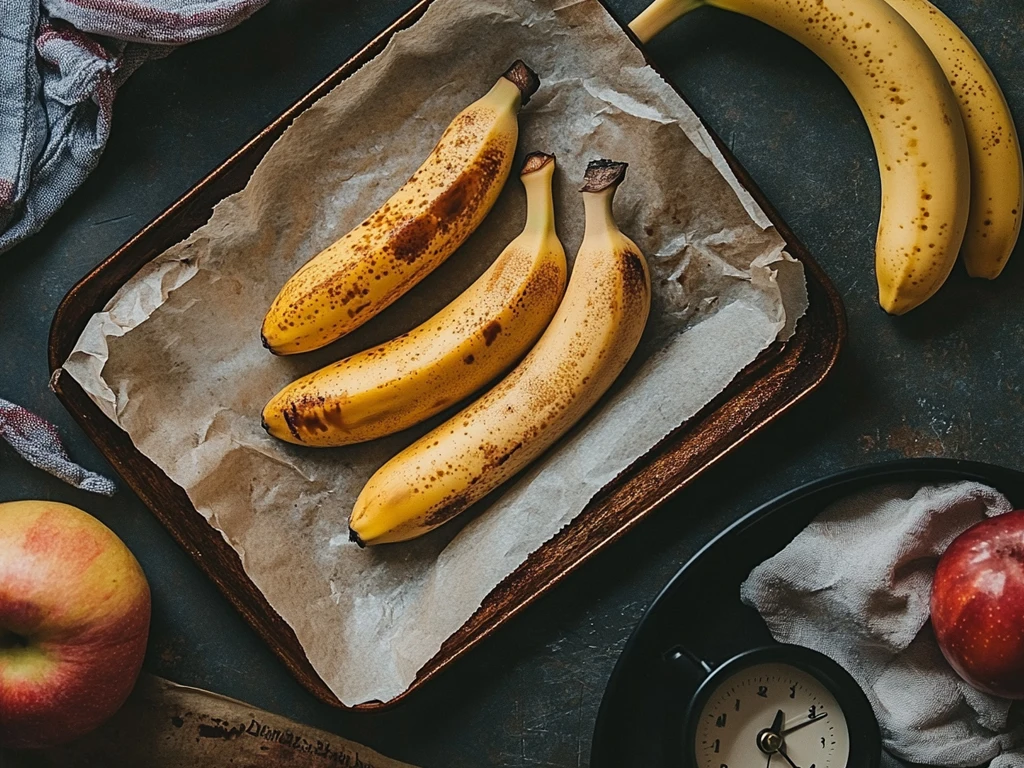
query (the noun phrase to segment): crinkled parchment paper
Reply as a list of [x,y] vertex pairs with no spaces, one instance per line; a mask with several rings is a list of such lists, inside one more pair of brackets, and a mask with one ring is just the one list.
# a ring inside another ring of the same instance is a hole
[[[784,243],[729,169],[695,115],[654,71],[603,7],[590,0],[436,0],[419,23],[395,36],[388,49],[298,118],[266,156],[244,190],[220,203],[208,223],[150,263],[90,323],[64,367],[148,457],[185,489],[195,506],[238,552],[249,576],[295,632],[314,668],[345,704],[391,699],[408,687],[418,671],[470,616],[493,587],[578,514],[597,491],[723,390],[730,380],[776,338],[786,338],[807,304],[803,267],[781,251]],[[653,271],[654,303],[645,340],[615,389],[587,420],[478,515],[465,517],[414,543],[361,550],[347,541],[347,515],[363,483],[377,467],[439,420],[397,436],[341,449],[303,449],[270,439],[260,428],[260,408],[279,388],[301,374],[409,329],[451,300],[481,273],[523,226],[526,198],[515,173],[485,223],[448,262],[389,310],[325,351],[292,358],[274,358],[261,347],[258,333],[264,312],[292,271],[370,214],[418,167],[455,113],[484,93],[517,56],[539,73],[542,87],[521,114],[520,156],[535,149],[557,154],[556,201],[560,235],[571,257],[583,237],[583,206],[577,189],[587,160],[601,156],[630,163],[616,202],[617,220],[648,256]]]

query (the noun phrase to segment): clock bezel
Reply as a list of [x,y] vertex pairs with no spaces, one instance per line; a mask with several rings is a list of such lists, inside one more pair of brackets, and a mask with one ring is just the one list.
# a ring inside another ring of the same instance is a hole
[[747,668],[765,663],[778,663],[787,664],[811,675],[829,690],[840,706],[846,719],[850,737],[850,751],[845,768],[878,768],[881,761],[881,736],[879,726],[868,699],[859,685],[845,669],[830,658],[814,650],[794,645],[779,644],[751,649],[740,653],[714,668],[699,685],[686,708],[681,752],[685,757],[683,766],[698,766],[697,733],[699,717],[705,705],[723,680]]

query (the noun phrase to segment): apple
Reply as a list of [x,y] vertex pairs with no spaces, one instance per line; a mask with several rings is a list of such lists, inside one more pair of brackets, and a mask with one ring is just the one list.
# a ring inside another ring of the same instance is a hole
[[948,548],[940,559],[935,573],[931,598],[931,618],[938,644],[948,662],[963,679],[980,690],[1005,698],[1024,699],[1024,509],[981,521],[961,534]]
[[23,748],[50,746],[71,740],[94,729],[120,708],[135,684],[145,652],[151,609],[149,588],[141,567],[122,541],[99,521],[73,506],[47,501],[21,501],[0,504],[0,746]]

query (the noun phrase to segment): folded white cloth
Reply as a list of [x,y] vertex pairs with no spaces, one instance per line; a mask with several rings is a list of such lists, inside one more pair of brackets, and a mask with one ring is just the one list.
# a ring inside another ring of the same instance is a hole
[[981,519],[1010,511],[1013,505],[999,492],[975,482],[942,485],[898,484],[870,488],[847,497],[826,508],[785,549],[753,570],[741,589],[741,599],[760,613],[776,640],[816,649],[843,665],[865,690],[879,721],[885,746],[884,765],[901,765],[893,756],[910,762],[954,768],[989,764],[990,768],[1021,768],[1024,764],[1024,719],[1010,701],[979,692],[961,679],[943,659],[928,622],[931,582],[938,557],[959,534]]

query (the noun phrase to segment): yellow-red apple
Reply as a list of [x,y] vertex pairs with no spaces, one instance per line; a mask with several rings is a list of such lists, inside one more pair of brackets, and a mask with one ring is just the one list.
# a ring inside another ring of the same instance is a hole
[[68,741],[97,727],[120,707],[134,686],[145,652],[151,609],[149,588],[141,567],[122,541],[102,523],[74,506],[44,501],[23,501],[0,504],[0,747],[42,747]]
[[961,534],[947,549],[940,559],[934,578],[931,600],[931,618],[937,641],[946,659],[962,678],[978,689],[999,696],[1017,699],[1024,699],[1024,511],[1015,511],[982,521]]

